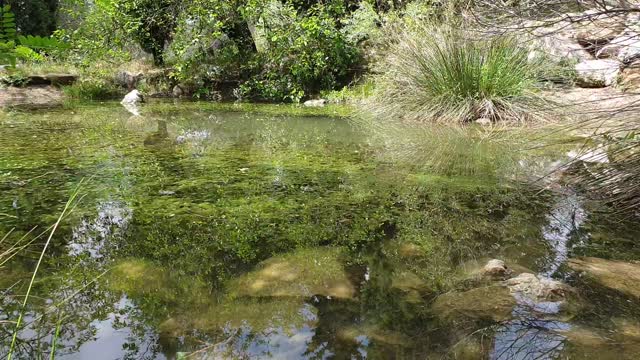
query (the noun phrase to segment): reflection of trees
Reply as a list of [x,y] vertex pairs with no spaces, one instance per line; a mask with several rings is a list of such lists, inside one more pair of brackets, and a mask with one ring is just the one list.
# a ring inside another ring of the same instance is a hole
[[[66,271],[60,271],[56,275],[43,278],[41,281],[47,284],[42,288],[38,289],[37,293],[46,294],[46,299],[36,296],[29,302],[25,312],[24,325],[18,335],[15,354],[17,358],[36,358],[50,351],[53,335],[58,332],[56,343],[57,353],[67,353],[76,351],[86,342],[92,339],[96,333],[96,329],[92,324],[92,320],[103,318],[113,309],[113,304],[117,301],[117,297],[101,288],[94,282],[95,269],[87,268],[73,268]],[[11,314],[18,314],[21,307],[21,297],[15,295],[17,288],[13,295],[7,295],[0,297],[0,307],[4,316]],[[14,323],[0,323],[0,355],[6,355],[15,327]]]
[[531,359],[555,359],[559,356],[563,349],[565,344],[565,337],[554,331],[568,329],[568,325],[554,320],[543,320],[532,318],[523,318],[505,322],[496,327],[495,335],[494,348],[491,357],[496,360]]

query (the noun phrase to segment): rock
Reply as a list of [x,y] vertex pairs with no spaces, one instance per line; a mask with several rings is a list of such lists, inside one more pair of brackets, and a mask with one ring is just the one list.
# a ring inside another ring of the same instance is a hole
[[178,84],[179,85],[175,85],[172,90],[172,95],[177,98],[180,98],[187,95],[188,93],[185,86]]
[[481,271],[481,276],[485,277],[494,278],[504,278],[510,275],[511,271],[507,267],[504,262],[504,261],[496,259],[492,259],[485,265]]
[[30,86],[25,88],[9,87],[0,89],[0,108],[12,108],[31,109],[48,108],[62,106],[64,101],[64,94],[60,89],[52,86]]
[[139,82],[145,75],[141,72],[135,73],[135,74],[128,71],[122,71],[117,73],[115,77],[115,83],[122,87],[126,87],[128,90],[132,90],[136,88]]
[[[542,21],[529,21],[522,24],[522,28],[527,30],[525,36],[531,39],[529,49],[530,49],[529,58],[530,61],[536,60],[543,56],[558,62],[563,61],[581,61],[593,59],[593,56],[582,46],[578,42],[571,30],[571,23],[567,21],[552,21],[548,22]],[[548,23],[554,23],[551,27]]]
[[67,74],[48,74],[44,75],[31,75],[27,77],[27,85],[47,85],[64,86],[73,84],[77,79],[77,75]]
[[477,288],[463,292],[450,292],[439,296],[435,301],[432,307],[432,311],[439,317],[444,319],[451,320],[463,319],[470,320],[490,319],[496,321],[503,321],[511,318],[512,311],[516,304],[516,300],[510,293],[508,287],[497,285],[483,287]]
[[230,286],[231,291],[237,295],[242,296],[265,298],[307,298],[315,295],[341,299],[350,299],[355,296],[356,290],[339,259],[340,251],[333,248],[313,248],[296,251],[285,255],[273,257],[261,263],[255,270],[235,279]]
[[594,14],[587,13],[583,15],[584,21],[580,21],[573,23],[573,28],[575,32],[573,36],[579,44],[593,54],[597,53],[600,49],[621,34],[625,29],[625,17],[621,16]]
[[511,292],[518,293],[534,301],[554,301],[564,299],[568,293],[572,291],[570,287],[558,281],[551,279],[537,276],[530,273],[523,273],[513,278],[509,279],[504,282],[508,287]]
[[588,277],[592,279],[603,286],[613,289],[634,297],[640,298],[640,264],[620,261],[607,260],[599,258],[589,257],[569,259],[568,266],[574,270],[586,273]]
[[618,60],[605,59],[603,60],[585,60],[575,65],[576,75],[576,81],[579,86],[589,88],[597,88],[610,86],[615,83],[620,72],[621,64]]
[[489,118],[480,118],[476,120],[475,119],[475,124],[476,123],[483,126],[489,126],[493,123],[492,122]]
[[621,88],[625,91],[636,92],[640,91],[640,62],[634,62],[624,69],[621,75],[620,84]]
[[123,104],[138,104],[144,102],[144,98],[142,94],[137,90],[132,90],[132,91],[125,95],[125,96],[121,102]]
[[611,58],[616,59],[622,63],[627,64],[640,57],[640,34],[629,31],[610,41],[610,43],[600,49],[596,54],[596,58]]
[[327,104],[327,100],[325,99],[316,99],[314,100],[309,100],[305,101],[303,105],[307,107],[323,107]]

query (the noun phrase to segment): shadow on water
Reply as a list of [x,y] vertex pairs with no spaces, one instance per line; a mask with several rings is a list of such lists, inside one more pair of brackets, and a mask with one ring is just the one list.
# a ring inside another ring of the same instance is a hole
[[[640,232],[636,224],[623,225],[589,209],[590,204],[569,190],[555,194],[508,178],[516,159],[500,159],[500,148],[487,144],[467,147],[475,135],[464,134],[417,148],[440,155],[452,143],[450,157],[424,155],[426,167],[402,158],[409,153],[351,126],[345,119],[220,111],[189,105],[148,104],[142,115],[132,117],[126,111],[109,105],[43,113],[19,113],[0,116],[0,235],[14,229],[8,242],[16,240],[34,226],[47,227],[79,179],[89,177],[85,199],[58,231],[27,311],[27,327],[20,332],[18,354],[23,359],[50,352],[53,334],[59,325],[56,359],[117,358],[179,359],[191,353],[192,358],[375,358],[537,359],[578,358],[589,351],[603,358],[630,359],[640,343],[640,303],[627,295],[606,288],[566,267],[567,261],[577,255],[629,260],[629,254],[640,254],[632,237]],[[35,244],[0,270],[0,355],[5,356],[14,319],[37,251]],[[512,290],[502,281],[481,279],[477,271],[489,258],[503,258],[514,272],[535,274],[534,279],[559,279],[571,285],[570,298],[542,299]],[[472,161],[464,156],[467,148],[473,148]]]

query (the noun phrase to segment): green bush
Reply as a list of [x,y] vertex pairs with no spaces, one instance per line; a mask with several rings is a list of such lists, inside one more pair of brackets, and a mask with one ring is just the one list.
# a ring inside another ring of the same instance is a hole
[[474,39],[471,34],[457,27],[445,25],[417,25],[410,28],[405,27],[397,34],[380,66],[380,75],[375,76],[376,93],[366,106],[383,120],[402,120],[428,122],[464,123],[486,117],[492,121],[523,121],[542,116],[539,112],[544,104],[535,92],[538,84],[539,64],[529,61],[527,48],[519,47],[515,39],[503,36],[496,36],[483,39]]
[[349,42],[343,33],[338,30],[336,22],[324,7],[320,5],[314,7],[301,14],[292,5],[282,5],[277,16],[273,16],[262,25],[265,30],[266,49],[258,53],[251,65],[251,78],[240,86],[243,96],[254,99],[297,102],[307,96],[318,93],[324,89],[332,89],[346,82],[350,69],[359,62],[360,54],[354,43]]

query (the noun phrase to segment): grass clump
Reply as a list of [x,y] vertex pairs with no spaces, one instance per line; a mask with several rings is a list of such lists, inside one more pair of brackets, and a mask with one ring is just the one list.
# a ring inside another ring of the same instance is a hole
[[538,116],[544,102],[535,94],[541,69],[539,64],[529,60],[529,50],[519,46],[515,39],[505,36],[492,36],[474,40],[471,33],[449,25],[416,24],[410,27],[404,26],[397,33],[387,49],[387,55],[381,62],[380,72],[376,77],[376,92],[365,107],[378,118],[386,121],[393,120],[427,122],[465,123],[484,118],[494,121],[524,122]]

